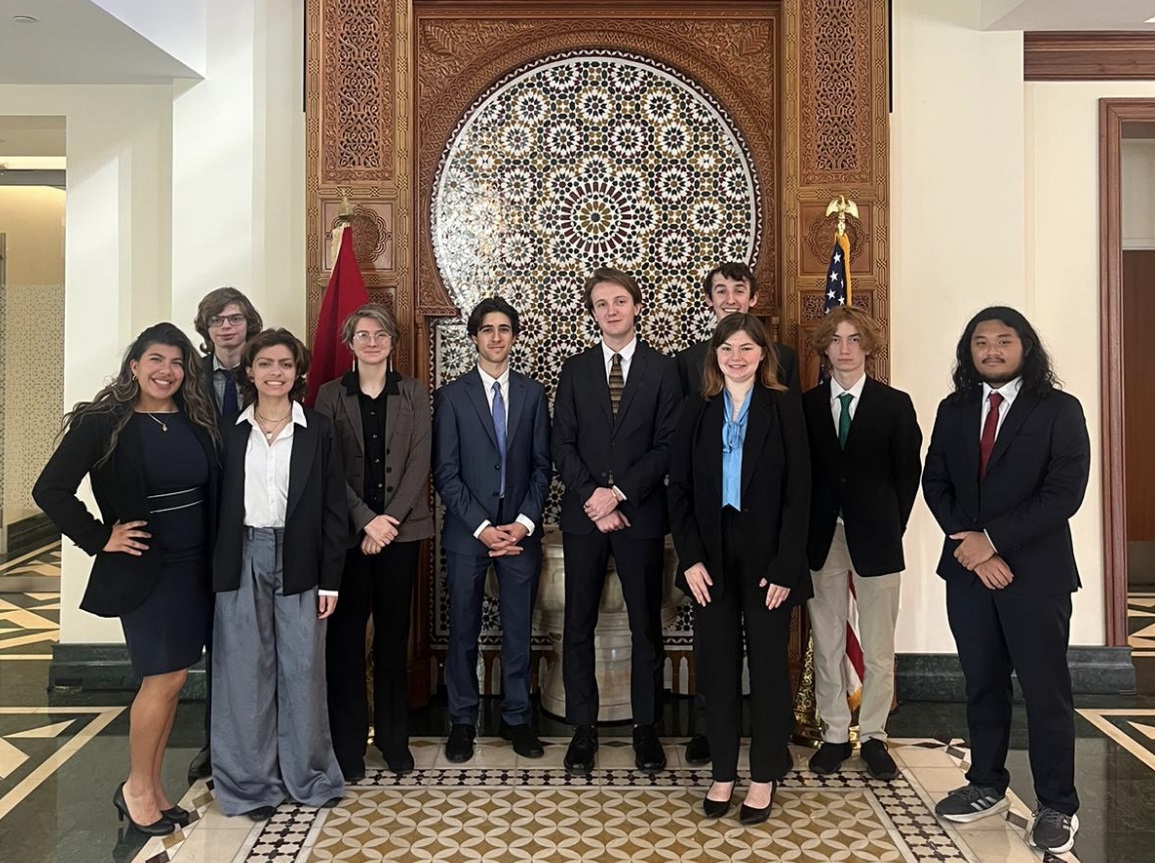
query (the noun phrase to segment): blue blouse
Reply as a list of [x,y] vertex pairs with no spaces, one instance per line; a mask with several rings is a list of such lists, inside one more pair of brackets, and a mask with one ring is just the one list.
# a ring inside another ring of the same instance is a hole
[[733,411],[733,403],[729,392],[723,388],[724,408],[724,422],[722,430],[722,506],[730,506],[737,510],[741,511],[741,489],[742,453],[748,422],[748,413],[753,394],[752,390],[747,393],[736,420],[732,419]]

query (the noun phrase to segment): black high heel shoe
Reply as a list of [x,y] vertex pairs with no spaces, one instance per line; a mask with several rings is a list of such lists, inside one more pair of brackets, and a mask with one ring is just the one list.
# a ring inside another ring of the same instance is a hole
[[174,805],[167,809],[161,810],[161,814],[163,818],[182,828],[187,827],[190,822],[190,815],[189,811],[178,805]]
[[160,836],[172,834],[175,829],[175,824],[163,816],[157,821],[151,824],[143,825],[136,823],[130,815],[124,795],[124,781],[117,786],[112,800],[118,812],[118,820],[123,821],[127,819],[131,829],[143,835],[150,836]]
[[706,818],[719,818],[725,815],[731,807],[733,794],[733,785],[730,796],[724,801],[710,799],[708,796],[703,799],[703,813]]
[[770,799],[768,803],[765,807],[759,808],[748,806],[744,803],[740,806],[739,819],[740,823],[747,826],[755,825],[767,821],[773,805],[777,786],[777,781],[771,781]]

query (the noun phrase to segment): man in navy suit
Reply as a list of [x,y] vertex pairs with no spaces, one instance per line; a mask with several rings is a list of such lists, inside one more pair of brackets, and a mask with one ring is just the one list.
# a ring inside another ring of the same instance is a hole
[[476,667],[486,573],[492,563],[497,575],[500,599],[502,691],[503,695],[501,733],[519,755],[535,759],[545,752],[531,728],[529,698],[532,618],[541,568],[542,516],[551,476],[550,433],[546,393],[541,384],[509,369],[509,355],[521,328],[517,311],[501,297],[484,298],[470,313],[466,329],[479,354],[476,368],[436,391],[434,398],[434,484],[446,508],[441,542],[446,556],[449,602],[449,644],[445,668],[451,729],[446,745],[447,760],[458,763],[472,758],[479,703]]
[[603,338],[597,345],[564,361],[556,394],[553,433],[553,458],[565,487],[560,516],[565,564],[565,598],[563,644],[563,675],[568,719],[575,729],[564,763],[568,772],[583,775],[593,770],[598,742],[596,725],[599,709],[594,640],[599,606],[611,554],[621,583],[631,634],[631,701],[633,714],[635,762],[640,772],[653,773],[666,768],[666,757],[656,730],[661,703],[664,659],[661,626],[664,542],[669,526],[665,486],[670,450],[677,427],[681,396],[674,360],[654,350],[637,337],[636,324],[643,298],[634,278],[616,269],[598,268],[586,282],[583,299]]
[[903,537],[919,487],[922,437],[910,396],[871,377],[867,371],[883,338],[878,324],[861,309],[845,306],[829,311],[812,335],[812,344],[831,378],[802,395],[811,455],[812,488],[807,551],[815,592],[808,605],[814,649],[815,695],[823,726],[823,743],[808,763],[817,774],[834,774],[853,751],[848,737],[851,717],[843,676],[849,608],[848,572],[853,576],[866,672],[859,721],[862,757],[871,776],[888,781],[898,776],[897,766],[888,752],[885,727],[894,694],[895,629],[899,608],[901,572],[904,568]]
[[924,497],[946,535],[937,573],[946,580],[947,612],[966,682],[971,759],[967,786],[953,790],[935,806],[938,817],[965,823],[1006,809],[1009,775],[1005,766],[1012,716],[1012,672],[1016,673],[1026,702],[1031,767],[1038,804],[1029,834],[1034,846],[1059,854],[1073,848],[1079,802],[1074,783],[1074,719],[1067,653],[1073,592],[1080,587],[1069,522],[1082,503],[1089,476],[1090,446],[1084,415],[1078,399],[1059,390],[1046,352],[1032,326],[1017,310],[991,306],[971,318],[957,346],[953,392],[939,406],[923,476]]

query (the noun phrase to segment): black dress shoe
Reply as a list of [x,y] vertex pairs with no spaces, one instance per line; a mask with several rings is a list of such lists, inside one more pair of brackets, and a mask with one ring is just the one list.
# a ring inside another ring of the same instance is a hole
[[124,784],[122,781],[114,791],[113,802],[118,814],[118,820],[123,821],[127,819],[131,829],[145,836],[161,836],[168,835],[174,832],[176,825],[162,815],[160,819],[150,824],[139,824],[133,820],[129,813],[124,794]]
[[773,806],[777,783],[772,781],[771,786],[770,802],[764,807],[758,808],[747,806],[744,802],[740,807],[739,820],[741,824],[748,826],[755,825],[766,821]]
[[347,785],[363,781],[366,777],[364,766],[357,768],[352,768],[348,769],[342,768],[342,772],[344,780]]
[[731,806],[733,793],[733,786],[730,795],[725,801],[711,799],[708,795],[703,801],[703,811],[706,818],[718,818],[724,816],[729,810]]
[[528,758],[541,758],[544,754],[544,747],[540,740],[533,732],[528,724],[519,724],[511,725],[502,720],[500,727],[500,736],[511,743],[516,754]]
[[838,772],[840,765],[852,755],[852,747],[850,743],[837,743],[823,742],[820,747],[810,759],[809,766],[812,771],[821,775],[828,775]]
[[190,813],[182,807],[177,804],[167,809],[161,810],[161,816],[179,827],[186,827],[190,822]]
[[687,743],[685,749],[685,759],[688,764],[693,765],[703,765],[711,762],[711,754],[708,736],[701,734],[695,734]]
[[870,739],[862,743],[860,755],[866,764],[869,774],[874,778],[886,781],[894,780],[899,772],[895,761],[889,754],[886,742],[878,739]]
[[[403,746],[399,751],[382,754],[389,770],[398,776],[403,776],[413,772],[415,765],[415,761],[411,752],[407,746]],[[363,772],[361,778],[365,778]]]
[[190,763],[188,770],[187,777],[189,785],[193,784],[199,779],[211,776],[211,759],[210,748],[206,744],[194,757]]
[[595,725],[577,725],[575,729],[564,760],[565,769],[570,773],[577,775],[589,775],[594,767],[595,757],[598,747],[598,733]]
[[633,735],[636,766],[639,771],[648,774],[653,774],[665,769],[667,765],[667,759],[655,726],[651,725],[639,725],[634,728]]
[[249,819],[255,822],[261,822],[269,820],[277,811],[277,807],[273,806],[261,806],[248,811],[244,813]]
[[445,746],[445,753],[448,760],[453,763],[459,763],[467,761],[473,757],[474,751],[475,728],[471,725],[459,724],[453,724]]
[[320,808],[324,808],[331,809],[337,807],[343,798],[340,794],[322,803]]

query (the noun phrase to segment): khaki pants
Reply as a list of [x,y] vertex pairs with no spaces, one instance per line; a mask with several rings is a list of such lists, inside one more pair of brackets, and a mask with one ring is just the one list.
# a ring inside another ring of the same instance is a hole
[[900,602],[900,573],[866,577],[854,573],[846,542],[844,525],[838,522],[827,558],[821,570],[811,572],[815,595],[807,604],[814,640],[815,695],[820,715],[825,724],[824,741],[843,744],[849,740],[850,713],[843,673],[849,603],[848,572],[852,572],[857,600],[860,638],[864,656],[865,676],[859,719],[859,740],[877,739],[886,740],[885,724],[892,704],[894,688],[894,634]]

